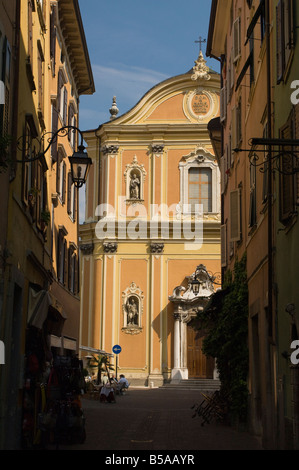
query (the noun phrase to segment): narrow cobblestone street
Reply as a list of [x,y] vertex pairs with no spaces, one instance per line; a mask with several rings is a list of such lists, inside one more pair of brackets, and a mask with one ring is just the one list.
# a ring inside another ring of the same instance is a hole
[[82,402],[86,421],[86,440],[84,444],[72,445],[60,445],[59,450],[98,450],[105,451],[108,457],[116,451],[126,451],[134,455],[134,451],[179,451],[190,450],[194,451],[207,450],[263,450],[258,440],[247,433],[239,431],[215,422],[202,426],[200,417],[192,418],[193,412],[191,408],[195,403],[201,401],[201,396],[198,390],[141,389],[130,388],[125,395],[116,397],[116,403],[102,403],[97,400],[83,398]]

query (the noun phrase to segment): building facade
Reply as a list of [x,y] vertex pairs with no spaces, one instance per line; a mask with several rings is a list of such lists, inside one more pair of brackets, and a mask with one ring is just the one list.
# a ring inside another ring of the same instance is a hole
[[5,347],[5,364],[1,368],[1,422],[1,447],[10,449],[35,446],[37,431],[34,412],[39,405],[36,401],[43,374],[56,354],[77,354],[78,346],[80,305],[78,271],[78,203],[77,192],[70,177],[70,165],[67,157],[72,155],[77,146],[78,132],[57,131],[68,125],[78,128],[79,122],[79,95],[94,93],[94,85],[79,7],[77,0],[39,1],[31,0],[17,2],[16,30],[18,35],[13,56],[18,58],[16,65],[17,120],[13,121],[14,173],[9,185],[6,254],[4,276],[3,302],[1,313],[1,334]]
[[[208,122],[219,114],[219,75],[209,70],[201,52],[194,66],[188,73],[168,79],[149,90],[133,109],[119,117],[115,97],[111,109],[111,120],[84,134],[93,163],[86,189],[86,209],[85,222],[80,226],[82,283],[80,342],[83,356],[96,349],[111,353],[114,345],[122,347],[117,359],[118,372],[124,373],[131,383],[156,386],[168,381],[177,381],[190,377],[213,377],[213,367],[207,367],[195,332],[189,325],[196,312],[196,300],[208,294],[194,294],[192,282],[200,271],[197,267],[203,265],[207,277],[220,271],[220,175],[207,128]],[[212,283],[209,295],[216,286]]]
[[[234,263],[246,253],[247,257],[248,307],[249,312],[248,321],[249,370],[248,379],[250,428],[252,432],[262,437],[265,448],[285,448],[298,446],[298,378],[296,370],[290,361],[290,347],[292,340],[297,340],[294,288],[296,255],[292,250],[297,229],[289,230],[295,223],[296,177],[286,171],[289,149],[286,140],[296,139],[296,107],[291,102],[291,86],[298,72],[295,35],[298,14],[293,1],[228,1],[212,1],[207,55],[220,60],[222,73],[220,130],[222,134],[221,165],[222,191],[222,262],[223,275],[233,269]],[[286,260],[290,260],[292,268],[286,266]]]

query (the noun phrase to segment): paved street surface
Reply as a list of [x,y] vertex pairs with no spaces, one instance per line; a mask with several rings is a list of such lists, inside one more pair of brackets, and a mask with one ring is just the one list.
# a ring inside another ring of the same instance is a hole
[[84,444],[58,446],[60,450],[100,450],[105,451],[106,455],[112,456],[115,451],[127,451],[126,456],[144,450],[151,451],[218,450],[259,450],[261,447],[258,440],[245,432],[240,432],[216,422],[202,426],[200,417],[192,418],[193,412],[191,408],[195,402],[201,402],[201,396],[199,390],[175,390],[155,388],[151,389],[130,388],[124,396],[116,396],[116,403],[102,403],[97,400],[83,398],[82,403],[86,420],[86,440]]

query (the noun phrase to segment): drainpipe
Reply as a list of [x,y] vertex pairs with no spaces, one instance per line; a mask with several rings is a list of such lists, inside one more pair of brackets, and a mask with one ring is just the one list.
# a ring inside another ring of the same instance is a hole
[[[267,196],[268,200],[268,308],[270,315],[270,319],[272,319],[273,303],[273,245],[272,208],[273,199],[272,188],[272,165],[271,158],[268,158],[268,192]],[[271,61],[270,38],[270,11],[269,0],[265,0],[266,14],[266,37],[267,45],[266,43],[267,57],[267,102],[268,124],[268,138],[272,139],[272,113],[271,84]],[[271,146],[269,146],[269,155],[271,156]]]
[[[268,173],[268,192],[267,196],[268,200],[268,314],[269,321],[273,322],[273,224],[273,202],[272,179],[272,167],[271,154],[272,146],[269,144]],[[271,72],[270,27],[270,0],[265,0],[266,26],[266,37],[267,82],[267,100],[268,138],[271,139],[273,131],[272,128],[272,103],[271,94],[272,90],[271,81]],[[264,436],[267,441],[270,440],[270,445],[275,446],[277,437],[276,434],[276,429],[277,425],[275,416],[276,414],[274,401],[275,387],[272,378],[271,363],[269,360],[268,367],[268,371],[266,385],[267,402],[269,398],[270,417],[266,418],[267,423],[266,436]],[[269,345],[267,342],[266,348],[268,354]]]

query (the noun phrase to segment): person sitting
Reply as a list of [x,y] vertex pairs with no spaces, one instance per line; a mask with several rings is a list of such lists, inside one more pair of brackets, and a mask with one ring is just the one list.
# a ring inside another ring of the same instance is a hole
[[129,383],[128,381],[122,373],[118,382],[118,387],[120,394],[124,394],[123,393],[124,390],[129,388]]

